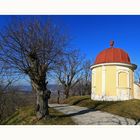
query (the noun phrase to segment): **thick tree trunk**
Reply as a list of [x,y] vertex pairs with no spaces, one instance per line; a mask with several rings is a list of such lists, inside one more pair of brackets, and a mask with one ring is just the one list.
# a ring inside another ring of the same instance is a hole
[[42,93],[45,91],[40,91],[36,94],[37,98],[37,102],[36,100],[37,107],[36,111],[37,115],[36,113],[38,119],[42,119],[41,118],[49,116],[48,103],[48,99],[47,95],[44,94],[46,93]]
[[64,92],[66,99],[69,97],[69,88],[66,88]]
[[66,99],[68,99],[69,95],[70,94],[66,94]]
[[47,93],[47,89],[45,88],[43,88],[33,82],[32,81],[32,85],[36,94],[36,114],[38,119],[42,119],[42,118],[50,116],[49,115],[48,104],[48,100],[49,98]]

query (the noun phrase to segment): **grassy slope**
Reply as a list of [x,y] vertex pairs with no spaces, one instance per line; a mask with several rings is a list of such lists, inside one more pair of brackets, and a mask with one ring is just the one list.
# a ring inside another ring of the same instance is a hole
[[33,106],[28,106],[30,107],[25,107],[20,109],[17,111],[11,116],[2,122],[1,123],[1,124],[10,125],[70,125],[74,124],[74,123],[70,117],[67,117],[63,116],[64,114],[57,111],[52,108],[49,108],[50,113],[51,117],[50,119],[43,119],[38,121],[36,118]]
[[137,121],[140,120],[140,100],[132,99],[134,100],[122,101],[115,101],[117,102],[113,101],[110,102],[106,101],[95,101],[91,100],[89,96],[73,96],[75,97],[71,97],[65,101],[65,103],[69,103],[71,105],[76,105],[85,107],[92,108],[96,110],[99,110],[111,113],[125,117],[130,118],[131,118]]

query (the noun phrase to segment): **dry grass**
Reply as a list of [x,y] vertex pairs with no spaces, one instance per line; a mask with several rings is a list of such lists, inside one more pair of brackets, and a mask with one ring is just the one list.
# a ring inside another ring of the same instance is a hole
[[11,116],[5,120],[0,123],[3,125],[71,125],[75,124],[70,117],[65,117],[65,115],[64,114],[53,109],[54,108],[49,108],[50,114],[51,117],[48,119],[37,120],[35,114],[35,112],[33,106],[30,106],[22,108],[17,111]]

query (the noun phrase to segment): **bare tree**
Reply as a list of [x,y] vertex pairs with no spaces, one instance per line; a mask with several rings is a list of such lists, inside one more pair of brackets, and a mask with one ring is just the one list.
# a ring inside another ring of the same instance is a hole
[[10,69],[15,71],[15,73],[20,73],[28,75],[30,79],[32,87],[36,94],[36,99],[37,109],[36,107],[37,114],[37,118],[40,119],[49,115],[48,106],[48,100],[49,96],[47,91],[47,81],[48,73],[55,68],[55,64],[59,61],[60,56],[62,56],[64,50],[67,44],[67,37],[63,31],[57,26],[51,23],[50,21],[42,22],[36,19],[31,21],[19,20],[17,19],[16,21],[8,25],[0,34],[0,45],[2,49],[0,53],[0,55],[4,63],[5,62],[9,67],[10,65]]
[[140,68],[138,68],[135,73],[135,82],[139,84],[140,84]]
[[81,95],[79,96],[84,95],[89,95],[91,92],[91,72],[90,68],[91,64],[90,60],[85,60],[83,63],[83,64],[82,68],[83,66],[82,75],[79,81],[76,86],[72,89],[72,94],[75,95]]
[[[6,69],[4,64],[0,61],[1,66],[0,69],[0,122],[7,117],[9,116],[7,115],[11,115],[14,112],[17,105],[15,103],[17,103],[18,100],[17,99],[19,99],[17,96],[14,96],[15,94],[14,95],[15,90],[13,89],[12,85],[15,81],[17,79],[13,79],[12,75],[11,77],[12,72]],[[16,102],[14,101],[15,97],[16,97]],[[20,99],[20,104],[22,102]]]
[[78,83],[81,77],[81,72],[83,68],[82,67],[82,63],[84,59],[81,56],[78,50],[72,50],[72,51],[67,53],[63,58],[62,56],[61,64],[60,62],[57,66],[56,72],[55,70],[56,74],[56,76],[59,81],[62,85],[63,87],[64,93],[67,99],[69,96],[70,90]]
[[82,79],[83,83],[84,93],[85,95],[89,95],[91,91],[91,72],[90,68],[91,64],[90,60],[86,60],[83,66],[83,78]]

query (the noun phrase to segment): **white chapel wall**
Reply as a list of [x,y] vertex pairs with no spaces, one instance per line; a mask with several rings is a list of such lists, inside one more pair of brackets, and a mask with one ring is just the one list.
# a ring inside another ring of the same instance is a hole
[[134,84],[134,98],[136,99],[140,99],[140,85],[139,85],[135,83]]

